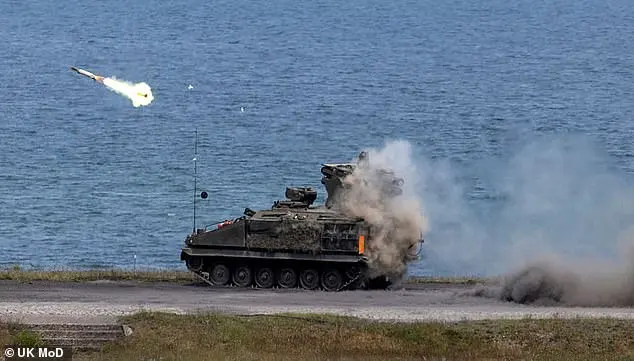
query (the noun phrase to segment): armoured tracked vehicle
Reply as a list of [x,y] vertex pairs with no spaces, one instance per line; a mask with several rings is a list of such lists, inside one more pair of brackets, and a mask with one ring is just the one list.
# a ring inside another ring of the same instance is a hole
[[[285,192],[286,200],[275,201],[270,209],[256,210],[245,208],[244,215],[238,218],[215,223],[194,231],[186,237],[180,258],[189,270],[211,285],[231,285],[241,287],[269,288],[274,287],[332,291],[361,288],[388,288],[391,280],[385,275],[371,275],[365,249],[373,240],[372,227],[362,219],[348,216],[336,209],[336,196],[347,189],[344,179],[351,174],[357,166],[362,166],[367,155],[362,152],[357,163],[322,164],[321,171],[323,176],[321,181],[327,192],[327,200],[323,206],[312,206],[317,197],[317,191],[308,187],[288,187]],[[383,190],[390,195],[400,194],[403,180],[389,171],[382,171]],[[417,258],[410,251],[406,257]],[[202,192],[201,196],[205,199],[206,193]]]

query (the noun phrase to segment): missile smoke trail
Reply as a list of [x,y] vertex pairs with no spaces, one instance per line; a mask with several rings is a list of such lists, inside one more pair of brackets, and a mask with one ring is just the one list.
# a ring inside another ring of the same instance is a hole
[[150,86],[144,82],[134,84],[126,81],[117,79],[114,77],[106,77],[100,76],[79,68],[71,67],[72,70],[97,82],[103,83],[106,87],[115,92],[126,97],[131,100],[134,107],[145,106],[150,104],[154,99]]
[[111,90],[128,98],[131,100],[134,107],[145,106],[149,105],[154,98],[150,86],[144,82],[133,84],[126,81],[116,79],[113,77],[103,79],[103,84]]

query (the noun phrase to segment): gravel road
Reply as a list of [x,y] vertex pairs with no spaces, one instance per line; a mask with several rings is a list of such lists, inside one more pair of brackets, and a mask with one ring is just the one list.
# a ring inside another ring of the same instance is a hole
[[114,282],[105,281],[77,283],[43,282],[22,283],[13,281],[0,281],[0,319],[5,321],[45,323],[103,323],[116,322],[116,317],[144,310],[164,311],[178,313],[191,313],[203,311],[218,311],[237,314],[268,314],[284,312],[305,313],[330,313],[379,320],[417,321],[422,320],[452,321],[503,318],[520,318],[530,316],[535,318],[554,317],[603,317],[634,318],[634,313],[631,308],[582,308],[533,306],[504,302],[492,297],[482,296],[482,286],[472,285],[408,285],[405,289],[386,291],[347,291],[336,293],[299,290],[271,290],[220,288],[190,284]]

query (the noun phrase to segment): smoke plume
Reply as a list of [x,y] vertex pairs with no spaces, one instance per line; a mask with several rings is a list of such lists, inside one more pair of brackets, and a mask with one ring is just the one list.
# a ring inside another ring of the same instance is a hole
[[117,79],[113,77],[108,77],[103,79],[103,84],[111,90],[130,99],[134,107],[145,106],[150,104],[154,99],[150,86],[144,82],[134,84],[129,82]]
[[602,154],[594,144],[579,136],[548,136],[528,141],[507,160],[473,164],[478,180],[472,192],[465,192],[469,187],[456,180],[449,168],[428,163],[424,173],[426,181],[425,204],[433,230],[425,250],[430,254],[426,260],[445,273],[492,276],[504,275],[501,286],[482,293],[510,301],[522,303],[551,303],[580,306],[634,306],[634,198],[634,188],[609,156]]
[[[488,160],[467,165],[461,171],[453,172],[449,162],[429,160],[417,153],[415,162],[409,143],[402,141],[388,142],[383,149],[368,149],[369,161],[358,166],[351,176],[344,179],[345,192],[339,193],[337,205],[350,215],[362,217],[373,226],[374,237],[365,248],[372,267],[377,273],[388,274],[394,279],[404,276],[411,261],[408,255],[415,247],[421,236],[425,236],[422,261],[418,266],[437,274],[503,276],[499,287],[479,290],[477,294],[520,303],[554,303],[575,306],[634,306],[634,197],[634,188],[612,160],[584,137],[573,136],[549,136],[528,140],[508,159]],[[394,176],[404,178],[401,195],[390,195],[391,175],[382,169],[394,170]]]
[[[383,150],[370,149],[366,151],[369,155],[365,162],[360,163],[353,173],[343,180],[345,192],[339,193],[338,204],[344,212],[356,217],[361,217],[372,226],[373,237],[367,244],[365,252],[370,261],[370,268],[378,274],[385,274],[397,281],[407,272],[407,263],[411,261],[422,235],[426,232],[427,224],[423,214],[422,204],[414,192],[415,176],[417,171],[412,159],[410,144],[402,141],[387,142]],[[400,194],[392,194],[395,189],[394,177],[403,179]],[[385,171],[393,171],[393,175]]]

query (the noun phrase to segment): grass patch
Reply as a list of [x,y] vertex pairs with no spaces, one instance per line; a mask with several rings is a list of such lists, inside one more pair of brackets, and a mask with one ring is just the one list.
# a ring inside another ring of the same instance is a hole
[[22,347],[39,347],[46,346],[38,333],[28,330],[21,324],[17,322],[6,322],[4,323],[0,323],[0,345],[12,345]]
[[26,270],[22,269],[18,266],[14,266],[13,268],[0,270],[0,280],[13,280],[22,282],[39,281],[75,282],[105,280],[118,281],[160,282],[191,282],[193,278],[190,272],[177,270],[136,270],[138,271],[116,269],[94,270],[68,270],[64,269],[50,270]]
[[109,345],[100,353],[80,355],[77,360],[91,361],[104,360],[188,360],[192,361],[215,360],[387,360],[520,360],[634,360],[634,321],[603,319],[543,320],[527,319],[448,323],[396,323],[374,322],[346,317],[299,315],[254,316],[206,315],[180,315],[157,313],[141,313],[124,319],[133,329],[133,335],[120,342]]
[[11,344],[16,346],[25,347],[40,347],[45,346],[44,342],[41,339],[40,335],[36,333],[29,330],[18,330],[16,334],[11,335]]
[[5,323],[0,323],[0,346],[5,347],[3,346],[11,344],[12,339],[9,330],[9,324]]

